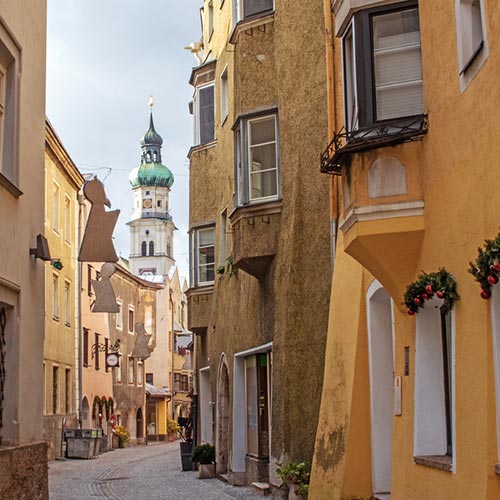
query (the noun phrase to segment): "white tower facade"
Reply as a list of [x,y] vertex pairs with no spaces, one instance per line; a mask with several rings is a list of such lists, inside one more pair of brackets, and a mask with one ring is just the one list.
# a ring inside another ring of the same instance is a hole
[[161,137],[154,128],[153,117],[151,111],[149,128],[141,141],[141,164],[132,170],[129,177],[134,193],[134,208],[132,217],[129,223],[130,231],[130,247],[129,264],[131,272],[139,276],[168,275],[171,267],[175,265],[173,249],[175,224],[169,211],[169,193],[174,181],[173,173],[161,163],[161,149],[163,141]]

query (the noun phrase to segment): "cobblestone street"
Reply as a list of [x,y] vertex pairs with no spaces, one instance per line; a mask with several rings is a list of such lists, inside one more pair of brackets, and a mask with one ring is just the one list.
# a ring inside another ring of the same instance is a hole
[[104,499],[123,500],[193,500],[256,499],[262,497],[247,487],[234,487],[217,479],[199,480],[196,472],[182,472],[178,442],[134,447],[115,450],[104,454],[93,460],[67,460],[51,462],[49,466],[49,484],[50,500]]

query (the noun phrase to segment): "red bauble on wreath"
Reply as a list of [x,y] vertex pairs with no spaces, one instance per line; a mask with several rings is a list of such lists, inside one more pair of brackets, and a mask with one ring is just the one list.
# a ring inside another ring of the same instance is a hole
[[417,281],[409,285],[404,295],[404,303],[407,308],[407,315],[412,316],[419,312],[419,309],[424,307],[426,301],[431,300],[435,296],[440,299],[443,299],[446,306],[450,309],[453,307],[455,301],[460,298],[456,290],[456,279],[442,267],[438,272],[432,273],[428,273],[422,272],[418,277]]
[[474,277],[481,287],[480,297],[487,300],[491,297],[491,287],[496,285],[499,281],[500,271],[500,232],[494,240],[485,240],[484,248],[478,248],[478,256],[474,262],[470,262],[469,267],[469,271]]

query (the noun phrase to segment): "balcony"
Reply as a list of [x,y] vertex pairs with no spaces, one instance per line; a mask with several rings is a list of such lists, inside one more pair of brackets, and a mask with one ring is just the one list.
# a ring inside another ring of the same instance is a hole
[[281,200],[269,203],[244,206],[236,208],[230,216],[233,234],[233,262],[236,267],[259,279],[264,279],[277,251],[278,240],[281,218]]
[[421,115],[416,117],[380,123],[370,127],[348,131],[343,128],[334,134],[332,141],[321,155],[321,172],[340,176],[342,167],[349,167],[353,153],[360,153],[384,147],[421,140],[428,130],[428,124],[427,115]]

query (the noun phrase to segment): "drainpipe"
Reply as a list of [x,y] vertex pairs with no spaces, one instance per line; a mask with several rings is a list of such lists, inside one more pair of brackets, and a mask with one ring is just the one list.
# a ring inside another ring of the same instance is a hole
[[[332,4],[331,0],[324,0],[325,36],[327,84],[328,135],[328,139],[332,138],[336,127],[336,104],[335,71],[335,61],[334,38],[335,40],[332,8]],[[330,183],[330,221],[331,243],[331,270],[333,275],[335,261],[336,245],[338,237],[339,203],[340,188],[338,176],[331,176]]]
[[[77,353],[75,366],[77,373],[77,384],[76,393],[78,413],[77,426],[78,428],[82,428],[82,373],[83,368],[82,351],[83,338],[82,333],[82,316],[81,312],[82,308],[81,304],[82,276],[82,267],[83,263],[77,260],[78,271],[77,276],[77,326],[78,330],[77,335]],[[78,206],[79,204],[78,213],[77,238],[77,251],[78,251],[82,237],[82,222],[84,199],[82,194],[77,194]]]
[[169,289],[169,301],[171,308],[171,322],[172,340],[172,344],[171,349],[172,347],[171,364],[171,377],[172,383],[171,381],[172,393],[172,420],[175,420],[175,398],[174,375],[175,351],[175,345],[176,343],[175,338],[176,332],[175,334],[174,321],[174,303],[172,299],[172,291],[173,290]]

